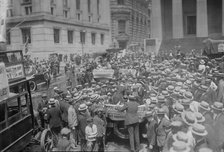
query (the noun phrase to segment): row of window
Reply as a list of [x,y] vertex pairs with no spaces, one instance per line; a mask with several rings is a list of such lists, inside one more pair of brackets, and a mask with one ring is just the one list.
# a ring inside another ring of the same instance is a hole
[[[118,33],[121,34],[127,33],[126,32],[126,20],[118,20]],[[142,22],[141,24],[143,24]],[[146,23],[145,24],[146,26]]]
[[[54,29],[54,43],[60,43],[60,29]],[[68,39],[68,43],[71,44],[72,44],[74,40],[73,36],[74,38],[74,31],[70,30],[68,30],[67,33]],[[86,32],[84,31],[80,31],[80,42],[83,44],[87,43],[86,42]],[[91,33],[91,41],[92,45],[95,45],[96,43],[96,33]],[[100,34],[100,44],[103,45],[104,45],[104,34]]]
[[[22,35],[22,40],[24,44],[27,43],[31,43],[31,35],[30,28],[23,28],[21,29]],[[55,29],[53,30],[54,38],[54,43],[60,43],[60,29]],[[69,44],[73,44],[74,40],[74,31],[72,30],[68,30],[67,33],[68,42]],[[84,31],[80,31],[80,42],[83,44],[87,43],[86,42],[86,32]],[[95,45],[96,43],[96,33],[91,33],[91,41],[92,45]],[[7,31],[6,40],[7,38],[7,44],[11,44],[11,38],[10,31]],[[103,45],[104,45],[104,34],[100,34],[100,44]]]
[[[29,15],[32,14],[32,1],[30,0],[23,0],[22,4],[24,7],[24,9],[25,15]],[[54,8],[56,4],[55,5],[55,0],[51,0],[51,6],[50,10],[52,15],[54,15]],[[88,0],[87,3],[88,13],[91,13],[92,10],[91,9],[92,3],[91,5],[91,0]],[[76,0],[76,10],[81,10],[81,5],[80,0]],[[13,16],[12,9],[13,8],[9,8],[7,11],[7,17],[11,17]],[[63,0],[63,6],[64,8],[68,8],[69,6],[68,0]],[[100,0],[97,0],[97,14],[100,14]],[[68,18],[68,14],[69,8],[68,10],[64,10],[63,13],[64,13],[64,17]],[[12,5],[12,2],[10,2],[10,5]]]

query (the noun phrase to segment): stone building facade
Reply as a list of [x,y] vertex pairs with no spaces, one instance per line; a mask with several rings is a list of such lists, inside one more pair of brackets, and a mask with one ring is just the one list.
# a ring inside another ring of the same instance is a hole
[[7,21],[7,32],[6,37],[8,45],[8,50],[24,49],[24,45],[28,43],[28,52],[34,56],[41,56],[46,57],[46,54],[56,53],[67,54],[71,54],[75,53],[79,54],[90,53],[105,51],[109,46],[111,42],[110,25],[110,17],[110,4],[109,0],[8,0]]
[[135,44],[140,44],[142,45],[145,38],[149,38],[150,21],[149,14],[150,14],[149,9],[149,1],[147,0],[110,0],[111,12],[111,25],[112,41],[116,40],[118,43],[120,48],[125,48],[128,46]]
[[170,45],[170,47],[176,43],[183,46],[182,49],[192,49],[197,46],[199,50],[202,44],[202,40],[208,37],[215,39],[223,39],[224,31],[224,0],[152,0],[151,29],[152,32],[151,35],[152,38],[156,38],[162,41],[162,47],[167,50],[166,46]]

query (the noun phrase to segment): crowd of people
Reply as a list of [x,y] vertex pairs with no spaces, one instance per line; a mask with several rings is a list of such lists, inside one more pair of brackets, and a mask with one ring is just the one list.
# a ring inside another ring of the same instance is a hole
[[[62,150],[67,151],[76,149],[79,144],[81,147],[81,151],[104,151],[106,143],[107,121],[108,110],[105,105],[107,104],[120,105],[115,108],[118,113],[125,111],[124,123],[128,131],[131,151],[140,151],[140,136],[139,123],[141,122],[138,113],[140,105],[144,107],[144,114],[143,119],[147,120],[146,126],[147,150],[153,152],[221,152],[224,148],[224,115],[223,111],[224,89],[223,59],[215,59],[211,60],[206,57],[196,55],[179,57],[172,54],[167,57],[163,57],[158,56],[152,57],[141,52],[127,54],[121,58],[117,58],[116,55],[105,61],[96,64],[109,63],[109,67],[114,70],[114,79],[94,80],[94,75],[82,84],[76,77],[77,84],[67,88],[67,91],[63,91],[56,87],[54,89],[54,96],[49,99],[46,94],[42,94],[42,101],[39,103],[38,110],[41,122],[41,127],[44,128],[46,122],[51,129],[60,138],[55,145],[57,150]],[[83,71],[87,71],[88,65],[81,68],[87,68]],[[92,73],[92,69],[88,71]]]

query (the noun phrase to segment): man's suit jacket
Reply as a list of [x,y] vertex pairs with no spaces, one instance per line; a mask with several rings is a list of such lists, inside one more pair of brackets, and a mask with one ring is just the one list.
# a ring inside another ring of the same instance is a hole
[[120,110],[121,111],[122,111],[126,110],[125,121],[125,125],[129,125],[134,124],[139,122],[139,119],[137,113],[139,104],[135,101],[130,101],[126,103],[125,104]]
[[157,122],[154,120],[152,120],[149,124],[148,122],[147,129],[147,138],[150,146],[151,144],[152,146],[156,145],[156,140],[154,139],[156,139],[155,135],[156,137],[156,132],[155,131]]
[[222,146],[220,145],[224,144],[224,114],[222,113],[221,113],[215,118],[214,123],[214,128],[217,133],[218,133],[218,138],[219,136],[218,141],[218,146]]
[[165,144],[167,134],[166,129],[170,124],[169,120],[164,117],[159,123],[157,128],[156,130],[157,144],[159,147],[163,147]]
[[68,122],[68,108],[70,107],[70,103],[69,105],[66,101],[59,101],[61,113],[62,113],[62,120],[66,122]]
[[55,127],[60,127],[62,123],[61,117],[61,113],[58,107],[54,107],[50,108],[47,112],[47,119],[49,122],[49,124],[50,128]]

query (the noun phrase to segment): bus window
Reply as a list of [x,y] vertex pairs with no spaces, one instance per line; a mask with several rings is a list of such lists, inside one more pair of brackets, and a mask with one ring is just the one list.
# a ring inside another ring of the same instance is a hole
[[0,102],[0,130],[3,130],[6,126],[5,113],[5,102]]
[[28,94],[26,94],[21,96],[20,95],[21,106],[22,110],[21,108],[22,116],[23,117],[24,117],[28,115],[29,114],[30,114],[29,107],[29,103],[28,99],[29,101]]
[[20,118],[20,108],[19,101],[19,97],[17,98],[11,99],[7,101],[8,117],[8,125],[10,125],[19,120]]

